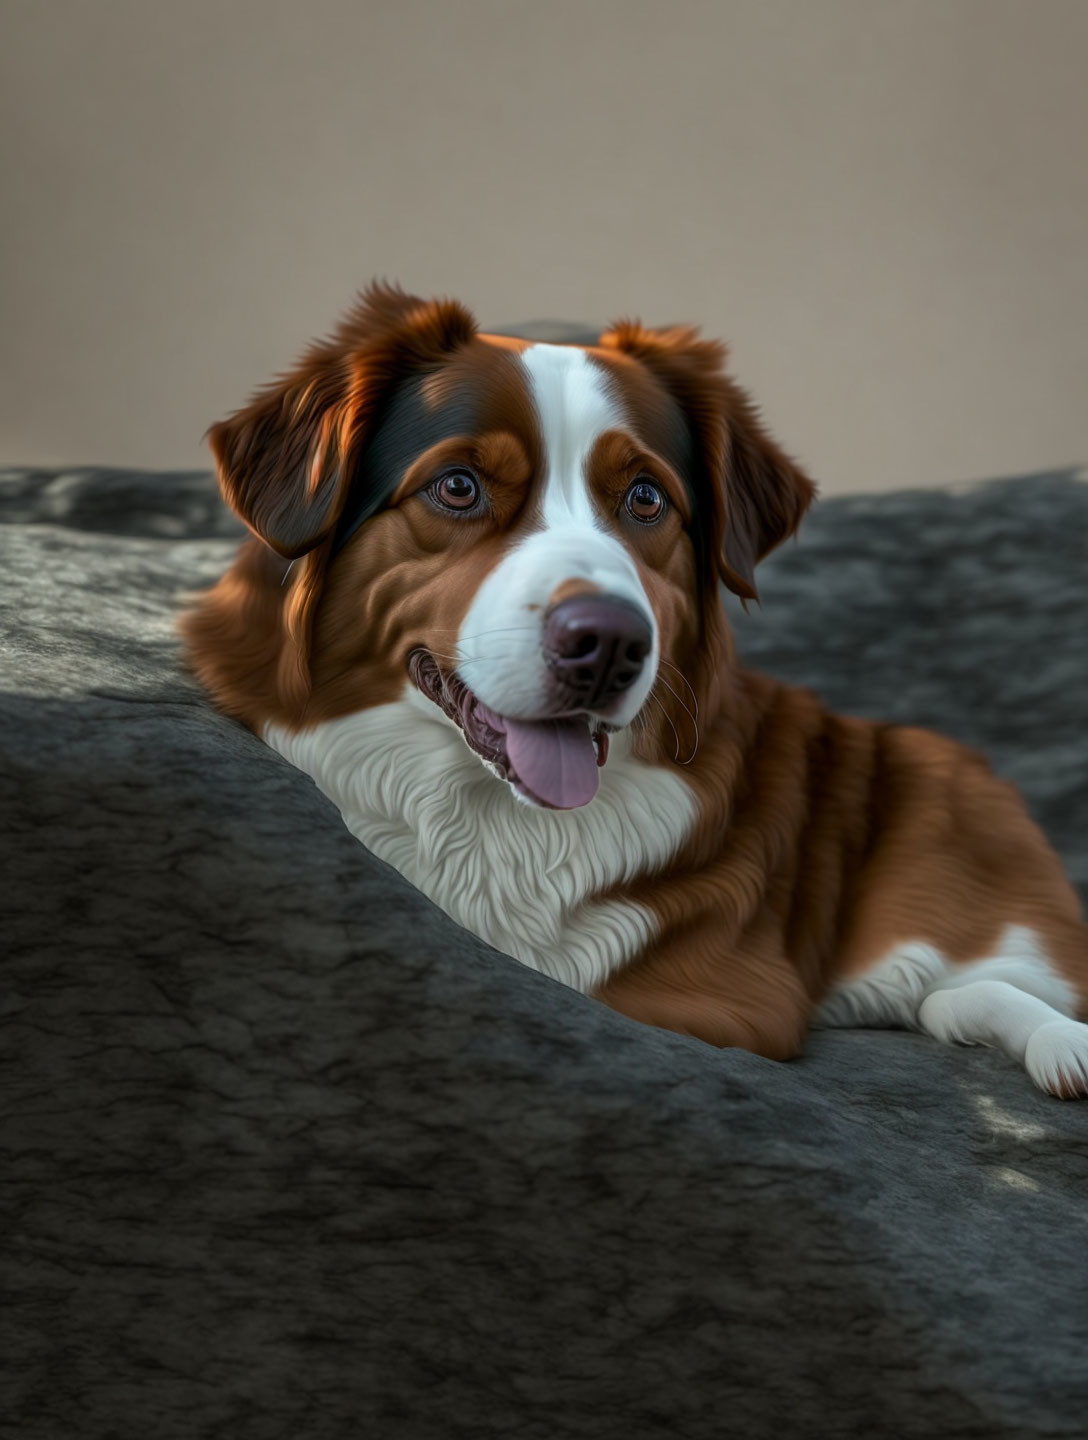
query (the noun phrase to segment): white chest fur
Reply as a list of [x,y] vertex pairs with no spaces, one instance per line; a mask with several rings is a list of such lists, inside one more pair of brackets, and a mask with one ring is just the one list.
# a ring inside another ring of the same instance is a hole
[[586,992],[644,947],[655,931],[653,914],[633,897],[598,901],[592,897],[617,884],[628,884],[661,867],[680,847],[696,816],[691,788],[678,775],[631,758],[620,735],[614,738],[597,797],[582,809],[562,812],[538,809],[520,801],[506,784],[490,775],[456,730],[428,701],[411,691],[403,699],[293,734],[274,726],[266,727],[265,741],[307,774],[338,807],[352,833],[457,921],[496,948],[558,980]]

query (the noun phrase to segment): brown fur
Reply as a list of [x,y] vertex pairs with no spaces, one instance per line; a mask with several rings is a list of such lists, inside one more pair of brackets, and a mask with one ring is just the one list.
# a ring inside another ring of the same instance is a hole
[[957,962],[993,954],[1000,933],[1010,924],[1030,927],[1088,1011],[1088,937],[1075,893],[1014,788],[993,776],[984,759],[954,741],[920,730],[831,715],[812,694],[736,669],[716,715],[707,715],[696,762],[686,770],[702,801],[699,831],[668,873],[640,887],[638,898],[658,915],[661,932],[650,953],[608,981],[597,993],[607,1003],[644,1021],[782,1059],[798,1053],[814,1009],[837,980],[855,978],[900,942],[927,941]]
[[[722,371],[723,349],[682,328],[657,333],[624,321],[594,349],[632,423],[599,438],[586,475],[600,510],[633,554],[661,631],[663,666],[651,702],[635,727],[635,752],[653,764],[682,767],[700,802],[696,832],[664,873],[638,881],[638,899],[657,914],[661,932],[649,951],[598,989],[600,1000],[641,1020],[782,1059],[797,1053],[815,1007],[837,979],[857,976],[900,941],[922,940],[961,961],[985,956],[1008,924],[1030,926],[1088,1009],[1088,944],[1077,898],[1017,794],[971,752],[937,735],[831,715],[813,695],[739,669],[711,568],[742,598],[756,598],[756,563],[797,528],[815,487],[764,431],[747,397]],[[476,335],[471,317],[453,302],[424,302],[380,286],[372,289],[331,340],[313,348],[293,372],[211,433],[224,494],[260,537],[243,545],[236,564],[182,622],[191,664],[222,706],[257,730],[269,720],[297,728],[393,699],[404,690],[408,653],[423,644],[445,665],[472,597],[511,539],[534,524],[539,445],[531,402],[511,362],[521,343]],[[471,400],[484,417],[470,433],[449,435],[413,460],[378,514],[334,557],[334,534],[350,500],[356,464],[390,394],[410,377],[421,379],[425,405],[454,415]],[[441,463],[470,463],[488,487],[488,513],[452,524],[428,500],[427,487]],[[647,473],[674,502],[662,524],[642,527],[622,507],[625,488],[639,473]]]

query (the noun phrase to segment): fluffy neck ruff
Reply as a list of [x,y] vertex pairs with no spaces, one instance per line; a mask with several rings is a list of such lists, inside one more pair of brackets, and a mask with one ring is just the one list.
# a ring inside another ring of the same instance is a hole
[[696,802],[688,782],[674,771],[648,764],[631,755],[625,735],[616,735],[597,798],[584,807],[566,812],[534,808],[519,799],[509,786],[490,774],[453,725],[419,694],[411,690],[398,700],[293,733],[275,724],[264,727],[265,741],[309,776],[338,807],[353,834],[471,932],[523,963],[584,992],[592,989],[646,946],[657,927],[652,913],[635,898],[637,881],[663,868],[681,850],[696,820]]

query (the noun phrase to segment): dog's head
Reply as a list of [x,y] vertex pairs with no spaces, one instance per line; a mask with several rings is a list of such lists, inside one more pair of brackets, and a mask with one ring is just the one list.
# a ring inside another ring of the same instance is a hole
[[710,651],[719,664],[723,631],[718,579],[743,598],[754,598],[756,563],[797,527],[814,487],[762,429],[747,397],[722,371],[724,350],[688,329],[653,330],[622,322],[590,346],[540,344],[478,333],[472,317],[455,301],[422,301],[393,288],[374,286],[329,341],[313,346],[294,371],[209,433],[224,496],[259,539],[187,627],[194,665],[222,702],[258,727],[269,719],[302,726],[415,694],[461,730],[469,747],[525,800],[556,808],[579,807],[594,796],[610,733],[637,724],[635,747],[686,750],[676,723],[697,710],[702,662]]

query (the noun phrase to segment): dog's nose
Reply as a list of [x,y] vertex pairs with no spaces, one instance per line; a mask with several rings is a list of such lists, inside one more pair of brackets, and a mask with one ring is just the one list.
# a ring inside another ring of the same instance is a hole
[[565,701],[596,710],[623,694],[637,680],[652,646],[652,631],[649,619],[638,606],[621,598],[602,594],[579,594],[556,604],[545,616],[543,641],[545,658]]

